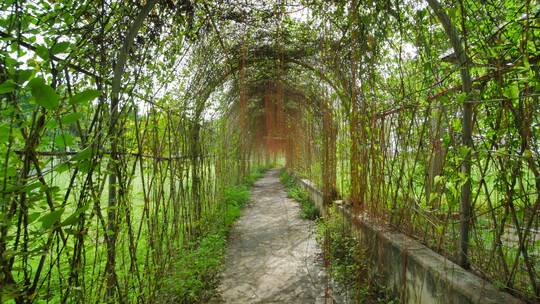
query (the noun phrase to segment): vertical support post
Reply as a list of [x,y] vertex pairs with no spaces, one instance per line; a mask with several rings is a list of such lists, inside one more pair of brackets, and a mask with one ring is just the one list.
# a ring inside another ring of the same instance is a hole
[[322,168],[323,190],[323,201],[325,205],[329,205],[332,202],[336,195],[336,130],[334,123],[333,113],[328,101],[324,100],[321,103],[323,111],[323,164]]
[[113,77],[111,89],[111,101],[110,110],[109,129],[111,153],[111,159],[108,190],[109,195],[108,202],[107,245],[107,259],[106,266],[107,280],[106,301],[110,303],[116,302],[115,293],[121,300],[121,295],[118,291],[118,284],[115,269],[116,265],[115,261],[116,253],[116,239],[118,231],[116,208],[117,210],[117,186],[119,169],[118,156],[119,137],[122,131],[117,128],[119,116],[119,99],[122,77],[124,73],[129,53],[135,38],[144,21],[158,0],[148,0],[129,27],[121,48],[118,53],[117,59],[113,71]]
[[351,32],[352,38],[351,61],[351,70],[350,101],[350,125],[351,147],[351,160],[350,164],[351,182],[351,188],[350,199],[353,206],[358,207],[362,204],[361,197],[359,169],[359,158],[360,154],[359,147],[359,128],[360,122],[357,97],[357,49],[358,42],[357,15],[357,0],[353,0],[351,3],[350,16],[349,14],[350,22],[352,27]]
[[472,89],[472,82],[469,69],[468,60],[465,50],[462,44],[462,40],[456,28],[437,0],[427,0],[428,4],[437,16],[443,27],[447,35],[458,60],[462,82],[463,91],[466,95],[462,109],[462,145],[467,149],[462,163],[461,170],[465,180],[461,188],[460,207],[460,239],[458,256],[459,264],[466,269],[470,268],[468,257],[470,221],[471,219],[471,212],[470,208],[471,202],[471,153],[473,148],[472,141],[472,115],[473,109],[470,100],[470,96]]
[[468,95],[463,106],[463,114],[462,118],[463,130],[463,145],[467,148],[461,168],[461,171],[466,180],[465,181],[461,188],[460,213],[460,243],[459,262],[461,266],[467,269],[470,267],[468,257],[469,239],[469,235],[471,216],[471,212],[470,208],[471,202],[471,153],[473,148],[472,141],[472,104],[468,101],[469,97]]
[[246,109],[247,105],[245,87],[245,76],[246,54],[246,43],[244,38],[242,42],[241,50],[240,63],[240,68],[239,72],[240,76],[239,85],[239,104],[240,136],[240,172],[240,176],[246,176],[247,172],[246,171],[247,163],[246,165],[247,149],[247,134]]
[[425,191],[426,203],[434,209],[438,211],[440,207],[440,198],[434,201],[431,198],[433,193],[438,194],[441,192],[441,185],[435,185],[435,177],[442,175],[443,166],[446,149],[443,147],[441,137],[443,132],[442,119],[444,111],[444,103],[439,100],[436,100],[435,105],[431,111],[431,117],[430,140],[432,148],[428,162]]

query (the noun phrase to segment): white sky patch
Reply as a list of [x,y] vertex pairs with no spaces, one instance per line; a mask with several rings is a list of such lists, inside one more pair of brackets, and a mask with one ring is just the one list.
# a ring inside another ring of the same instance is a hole
[[[386,78],[390,77],[396,70],[399,67],[398,64],[400,53],[399,49],[400,45],[399,38],[392,38],[393,46],[389,43],[385,43],[385,49],[384,49],[387,53],[385,57],[390,60],[383,60],[383,64],[379,65],[379,68],[383,77]],[[402,61],[407,61],[416,59],[418,52],[417,47],[413,44],[409,42],[402,42],[401,49],[401,57]]]
[[288,16],[289,16],[293,19],[299,22],[305,22],[309,20],[309,19],[312,15],[311,9],[304,6],[299,6],[301,7],[291,7],[289,12],[287,12]]

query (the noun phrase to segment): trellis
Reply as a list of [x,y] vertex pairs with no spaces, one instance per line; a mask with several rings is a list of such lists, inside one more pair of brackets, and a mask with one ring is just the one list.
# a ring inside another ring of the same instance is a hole
[[[32,9],[19,0],[2,6],[15,12],[1,25],[0,104],[2,129],[8,134],[2,148],[2,216],[0,242],[0,281],[20,304],[46,298],[53,302],[143,302],[159,293],[159,282],[177,255],[219,221],[223,206],[220,202],[224,187],[241,180],[254,165],[282,160],[289,169],[314,181],[322,190],[327,204],[339,197],[351,202],[357,212],[363,212],[424,242],[428,246],[513,293],[535,302],[540,297],[539,280],[540,194],[538,127],[540,114],[538,84],[538,9],[531,0],[519,5],[510,0],[485,4],[495,10],[487,13],[473,1],[451,1],[458,8],[454,11],[435,0],[428,0],[424,9],[406,1],[352,1],[302,3],[311,10],[310,23],[292,20],[287,1],[277,1],[256,15],[237,13],[238,4],[144,1],[132,7],[106,1],[69,4],[78,18],[92,20],[78,28],[75,22],[61,28],[74,45],[67,57],[53,52],[62,45],[45,22],[23,29]],[[40,58],[27,76],[10,55],[23,49]],[[57,105],[33,103],[41,89],[49,87],[59,96]],[[47,47],[24,37],[40,30],[55,41]],[[401,58],[404,40],[415,44],[418,58]],[[181,86],[164,94],[154,87],[156,80]],[[207,106],[219,104],[218,118],[205,118]],[[451,46],[453,53],[441,59],[434,56],[444,46]],[[506,43],[505,53],[492,55],[492,48]],[[522,16],[500,25],[495,22],[512,14]],[[37,78],[38,93],[26,82]],[[189,71],[189,77],[179,77],[176,70]],[[397,52],[392,56],[384,53],[388,48]],[[173,58],[159,63],[159,56]],[[384,71],[387,60],[394,66]],[[497,30],[484,33],[492,25]]]

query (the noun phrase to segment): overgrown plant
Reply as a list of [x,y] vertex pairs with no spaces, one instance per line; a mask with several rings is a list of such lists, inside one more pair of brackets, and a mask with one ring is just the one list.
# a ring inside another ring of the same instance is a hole
[[285,187],[287,192],[288,197],[293,199],[299,202],[301,210],[300,214],[303,219],[315,220],[320,217],[320,213],[316,206],[311,200],[307,191],[298,185],[295,179],[292,175],[288,174],[286,170],[282,170],[280,174],[280,179],[282,183]]
[[0,0],[0,297],[1,303],[52,302],[142,302],[153,297],[163,268],[170,264],[171,253],[206,234],[226,188],[246,174],[250,167],[283,158],[289,171],[308,178],[321,188],[326,203],[340,196],[464,267],[470,267],[502,289],[530,302],[540,302],[540,37],[539,1],[521,0],[299,1],[231,1],[159,0],[130,1]]
[[399,303],[399,299],[395,297],[391,291],[384,286],[382,279],[378,273],[369,256],[367,248],[362,247],[355,236],[350,224],[344,218],[334,206],[329,209],[327,217],[317,220],[317,240],[323,248],[327,267],[330,276],[337,283],[338,293],[343,295],[354,303]]

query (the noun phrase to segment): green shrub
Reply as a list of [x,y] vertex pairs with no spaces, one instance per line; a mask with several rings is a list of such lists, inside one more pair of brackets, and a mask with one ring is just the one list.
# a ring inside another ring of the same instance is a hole
[[301,218],[306,219],[315,220],[320,217],[319,211],[311,200],[307,191],[299,186],[293,176],[289,175],[285,170],[282,170],[280,174],[280,180],[285,187],[288,197],[293,199],[299,202],[300,206],[301,212],[300,211]]
[[218,284],[218,275],[225,249],[226,241],[226,237],[224,233],[214,233],[201,238],[198,244],[192,244],[188,250],[183,251],[175,260],[172,269],[173,269],[164,280],[160,296],[160,301],[168,303],[197,303],[204,302],[212,297]]
[[280,173],[280,180],[285,187],[286,189],[293,187],[295,184],[296,186],[296,181],[295,181],[293,176],[289,175],[286,170],[282,170]]
[[320,213],[316,206],[309,200],[307,201],[301,201],[301,214],[302,218],[306,219],[315,220],[319,218],[320,217]]
[[243,180],[244,185],[250,186],[253,185],[254,182],[264,175],[264,173],[271,167],[259,167],[255,169],[250,173],[250,174],[244,177],[244,182]]
[[224,219],[224,226],[228,229],[241,214],[241,208],[246,204],[249,199],[249,195],[250,193],[248,187],[244,185],[240,185],[227,188],[224,193],[225,212]]

